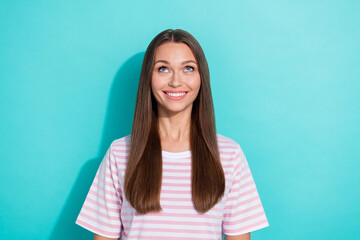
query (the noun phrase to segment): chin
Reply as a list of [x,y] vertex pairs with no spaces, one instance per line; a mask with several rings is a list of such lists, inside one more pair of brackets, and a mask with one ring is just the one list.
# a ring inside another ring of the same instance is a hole
[[190,107],[190,114],[191,112],[191,106],[187,106],[189,107],[169,108],[162,108],[160,109],[162,110],[158,109],[162,112],[166,114],[166,113],[173,114],[184,112],[187,112]]

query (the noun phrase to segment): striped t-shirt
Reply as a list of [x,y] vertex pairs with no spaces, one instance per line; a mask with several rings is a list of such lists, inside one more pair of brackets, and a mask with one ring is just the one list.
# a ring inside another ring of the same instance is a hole
[[191,194],[191,151],[175,152],[162,151],[163,170],[160,200],[162,211],[157,213],[139,214],[131,206],[124,196],[124,177],[130,141],[130,135],[113,141],[110,146],[98,170],[76,222],[79,225],[103,237],[127,239],[155,240],[212,239],[220,240],[224,234],[229,235],[241,235],[268,226],[268,222],[245,156],[239,144],[232,140],[217,133],[218,145],[226,182],[224,195],[218,203],[206,213],[202,214],[196,211],[193,204]]

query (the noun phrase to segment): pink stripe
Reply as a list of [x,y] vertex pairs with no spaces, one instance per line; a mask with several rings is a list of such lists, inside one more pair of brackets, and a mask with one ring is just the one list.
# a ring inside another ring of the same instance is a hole
[[[135,235],[131,235],[133,236],[129,236],[128,240],[133,240],[131,239],[138,240],[138,239],[145,240],[169,240],[169,237],[157,236],[151,236]],[[171,240],[184,240],[184,237],[171,237]],[[186,236],[186,240],[199,240],[199,238],[187,237]]]
[[[106,211],[106,210],[110,212],[118,213],[120,211],[119,208],[112,208],[105,205],[90,198],[87,198],[86,201],[90,203],[92,203],[99,208],[101,208]],[[109,202],[109,200],[106,200],[106,202]]]
[[130,143],[131,135],[126,135],[128,136],[125,136],[119,139],[114,140],[113,143],[114,146],[118,146],[121,145],[119,146],[129,145]]
[[[188,210],[195,210],[193,206],[189,206],[173,205],[168,205],[162,204],[161,207],[165,209],[174,210],[172,209]],[[222,209],[217,208],[216,210],[214,207],[213,211],[218,212],[222,211],[220,210]]]
[[221,163],[231,163],[233,166],[234,162],[234,159],[236,158],[221,158]]
[[[120,161],[116,163],[118,165],[124,167],[126,167],[127,163],[126,162],[122,162],[122,160],[120,163]],[[121,159],[125,158],[123,156],[115,155],[114,156],[116,158]]]
[[163,173],[191,173],[191,169],[163,169]]
[[108,172],[106,174],[106,179],[110,179],[113,180],[115,185],[119,186],[120,184],[119,180],[118,179],[114,179],[112,175]]
[[117,156],[124,157],[119,155],[115,154],[116,153],[127,153],[128,155],[129,151],[130,150],[124,150],[116,149],[118,150],[113,150],[114,154],[112,155]]
[[[197,218],[203,218],[207,219],[209,215],[210,214],[202,214],[184,213],[176,213],[176,217],[183,218],[181,217],[188,218],[186,217]],[[149,215],[154,216],[161,216],[170,217],[174,217],[174,213],[164,213],[162,212],[158,214],[154,213],[150,213]],[[210,215],[215,219],[222,219],[222,216]]]
[[[189,181],[190,184],[191,182],[191,175],[185,176],[174,176],[167,175],[163,176],[163,182],[165,182],[169,180],[176,180],[185,181],[183,180]],[[229,176],[225,175],[225,179],[226,183],[229,183],[231,180],[231,176]]]
[[237,187],[231,187],[233,188],[229,191],[231,192],[236,192],[241,189],[251,186],[254,186],[255,188],[255,184],[252,178],[251,179],[251,180],[247,182],[243,183],[240,182],[247,180],[246,179],[236,180],[237,181],[232,184],[235,185],[240,185]]
[[93,187],[106,193],[118,198],[118,194],[119,195],[121,191],[120,188],[116,188],[115,186],[111,184],[109,185],[106,183],[104,184],[110,187],[110,189],[114,190],[115,192],[105,189],[102,185],[98,184],[98,182],[94,182],[92,185],[92,187]]
[[237,174],[239,173],[241,166],[241,164],[235,163],[235,164],[233,172]]
[[115,152],[119,150],[119,148],[126,148],[124,149],[129,150],[130,148],[130,143],[124,143],[116,142],[112,145],[111,146],[111,147],[114,153]]
[[249,199],[239,202],[239,205],[244,205],[249,204],[255,201],[260,201],[259,196],[257,195]]
[[[148,217],[154,216],[169,217],[173,217],[175,216],[181,218],[194,218],[208,220],[209,215],[207,214],[202,214],[184,213],[168,213],[161,212],[157,213],[149,213],[145,215]],[[135,215],[136,216],[140,216],[141,214],[136,213],[138,212],[123,212],[122,211],[121,216],[131,216]],[[211,215],[211,218],[214,219],[222,219],[222,216]]]
[[[98,186],[100,185],[98,183],[100,183],[104,184],[112,189],[116,190],[118,193],[122,192],[120,188],[118,187],[120,184],[118,181],[114,181],[117,182],[117,186],[116,186],[113,183],[106,181],[111,179],[107,178],[105,180],[101,178],[98,178],[98,181],[99,182],[95,184]],[[103,189],[103,187],[100,188]]]
[[[164,177],[163,175],[163,180],[179,180],[183,181],[186,180],[191,181],[191,175],[185,176],[177,176],[165,175]],[[225,179],[227,182],[231,181],[231,176],[226,176],[225,174]]]
[[[109,174],[113,172],[114,174],[115,175],[117,167],[117,163],[111,160],[108,160],[107,164],[106,162],[106,173]],[[112,178],[115,176],[110,177]]]
[[240,198],[242,198],[248,195],[250,195],[254,193],[257,193],[257,191],[254,187],[253,189],[251,189],[245,192],[241,193],[237,195],[233,194],[235,195],[230,197],[229,196],[228,201],[234,201]]
[[178,202],[187,202],[192,201],[192,197],[191,195],[187,195],[181,198],[175,197],[164,197],[162,196],[160,197],[161,201]]
[[187,210],[191,209],[189,210],[194,210],[193,206],[185,206],[173,205],[169,205],[161,204],[161,206],[163,209],[167,209],[171,210],[176,209]]
[[161,193],[164,194],[191,194],[191,191],[189,190],[184,190],[186,191],[182,190],[170,190],[162,189]]
[[241,186],[232,188],[231,190],[230,188],[230,195],[233,196],[237,194],[238,194],[238,192],[242,189],[250,186],[254,186],[254,183],[250,182],[249,182],[245,184],[244,184]]
[[[246,174],[242,175],[241,174],[241,179],[246,179],[250,177],[252,177],[252,176],[251,172],[247,172]],[[244,171],[243,172],[249,169],[247,168],[246,168],[242,170]]]
[[241,228],[232,230],[233,229],[225,229],[225,225],[224,228],[224,233],[227,234],[235,234],[241,232],[253,230],[258,227],[265,225],[263,224],[267,225],[268,223],[267,219],[266,218],[259,221],[260,222],[253,223],[249,225],[242,227]]
[[[116,221],[120,221],[119,217],[111,216],[109,215],[96,210],[97,209],[92,209],[92,208],[86,205],[85,206],[84,204],[83,209],[87,209],[86,210],[102,217],[107,218],[110,220]],[[80,213],[80,215],[84,214],[86,213]],[[119,213],[118,211],[117,213]]]
[[166,183],[162,183],[162,186],[171,187],[184,187],[189,188],[191,187],[191,183],[168,183],[164,182]]
[[227,205],[225,208],[225,210],[230,210],[228,209],[236,208],[238,206],[243,206],[247,204],[249,204],[255,201],[259,201],[260,200],[258,196],[259,195],[255,196],[249,199],[245,200],[241,202],[238,202],[237,201],[236,206],[231,205]]
[[255,186],[255,184],[252,178],[251,179],[251,180],[247,182],[243,183],[240,183],[240,188],[245,188],[249,186],[253,186],[251,185]]
[[[108,212],[118,213],[120,210],[117,208],[113,208],[107,207],[102,204],[98,203],[94,203],[96,204],[95,206],[102,209],[103,211]],[[92,202],[93,200],[89,198],[90,199],[86,199],[87,201]]]
[[224,149],[231,149],[235,151],[236,149],[237,151],[237,148],[233,146],[223,145],[221,146],[219,146],[219,148]]
[[[165,220],[145,219],[138,219],[130,220],[132,219],[126,220],[125,219],[121,221],[124,223],[135,224],[147,224],[145,223],[152,224],[167,225],[171,225],[196,226],[203,226],[216,227],[220,227],[220,224],[218,223],[213,223],[205,221],[203,222],[182,221],[173,221],[169,219],[170,220]],[[176,217],[178,216],[173,216]]]
[[[102,197],[100,196],[104,197],[104,196],[100,194],[95,190],[99,190],[104,191],[100,189],[102,188],[97,188],[99,187],[94,185],[90,190],[89,193],[91,193],[95,196],[98,197]],[[118,198],[117,194],[107,190],[105,192],[106,197],[108,195],[115,197],[113,198]]]
[[170,166],[182,166],[191,167],[191,162],[164,162],[163,165],[163,167]]
[[260,203],[259,203],[255,205],[245,209],[242,209],[242,210],[229,213],[225,213],[224,216],[224,218],[229,218],[233,216],[237,216],[246,214],[251,211],[261,208],[262,208],[262,204]]
[[[159,228],[152,228],[138,227],[134,227],[130,229],[133,231],[148,232],[167,233],[191,233],[189,234],[199,233],[199,230],[193,229],[177,229]],[[201,233],[203,234],[207,234],[211,235],[219,233],[218,232],[210,230],[202,230]]]
[[106,222],[105,222],[101,220],[86,214],[82,214],[81,217],[85,218],[92,221],[96,223],[96,225],[103,227],[111,228],[116,229],[120,229],[121,225],[120,221],[118,224],[113,224]]
[[[163,176],[163,179],[174,180],[188,180],[188,177],[190,176]],[[189,179],[191,179],[190,177]]]
[[79,219],[75,222],[79,225],[84,227],[89,230],[93,232],[96,232],[103,235],[107,235],[107,236],[116,238],[120,237],[120,234],[118,233],[110,232],[89,224]]
[[233,144],[235,143],[229,138],[222,136],[221,135],[218,139],[218,143],[222,143]]
[[220,151],[220,156],[223,155],[227,156],[232,155],[235,153],[233,152],[224,152]]
[[236,221],[228,222],[230,221],[224,221],[224,225],[225,224],[229,226],[245,223],[246,222],[261,216],[264,216],[264,213],[263,212],[259,212],[255,214],[254,214],[238,220]]
[[233,164],[222,164],[222,167],[225,168],[233,168],[234,167]]
[[[221,154],[225,154],[232,155],[238,152],[236,152],[237,149],[233,147],[229,146],[221,146],[223,147],[219,148],[219,153]],[[225,151],[222,149],[231,149],[234,151]]]

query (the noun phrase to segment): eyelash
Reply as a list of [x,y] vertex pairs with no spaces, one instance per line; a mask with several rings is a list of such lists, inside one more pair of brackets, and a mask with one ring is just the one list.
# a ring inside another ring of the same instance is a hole
[[195,69],[195,68],[191,66],[185,66],[185,68],[191,68],[193,72]]
[[[185,66],[185,70],[187,68],[191,68],[193,72],[195,69],[195,68],[191,66]],[[162,66],[158,68],[158,71],[161,72],[160,70],[163,68],[166,68],[166,66]]]
[[163,68],[167,68],[164,66],[162,66],[158,68],[158,71],[161,72],[160,70]]

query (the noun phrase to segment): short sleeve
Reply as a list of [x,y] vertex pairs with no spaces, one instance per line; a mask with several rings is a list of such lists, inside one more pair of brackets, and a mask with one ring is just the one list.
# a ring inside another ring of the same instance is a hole
[[235,157],[234,172],[230,189],[225,204],[223,220],[223,233],[226,235],[239,235],[247,233],[269,226],[261,201],[247,161],[243,151],[238,144],[238,149]]
[[102,161],[91,186],[81,210],[75,223],[90,231],[99,235],[110,238],[119,238],[121,234],[122,224],[120,215],[122,204],[121,192],[119,180],[118,178],[116,162],[110,146],[105,155]]

